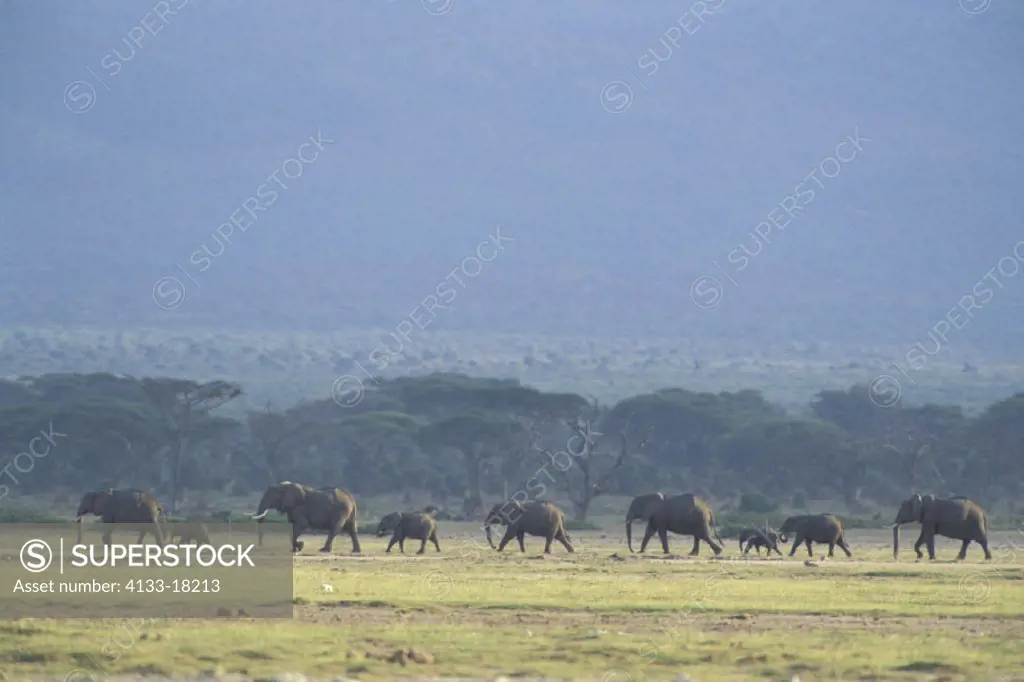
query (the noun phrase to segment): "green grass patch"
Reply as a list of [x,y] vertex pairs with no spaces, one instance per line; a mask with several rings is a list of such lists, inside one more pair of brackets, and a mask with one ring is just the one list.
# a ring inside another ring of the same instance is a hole
[[[807,566],[803,557],[744,560],[727,547],[725,559],[690,558],[653,552],[630,556],[619,541],[583,531],[575,536],[578,552],[570,555],[557,546],[545,557],[540,539],[527,539],[527,552],[490,550],[479,536],[442,540],[442,553],[383,555],[386,539],[367,539],[361,556],[349,555],[346,544],[326,558],[309,544],[296,561],[294,615],[291,620],[152,621],[146,622],[29,619],[0,622],[0,669],[11,678],[48,675],[62,678],[77,669],[92,674],[178,675],[223,672],[268,676],[291,670],[326,679],[342,675],[367,680],[438,676],[490,679],[497,675],[638,681],[672,679],[682,671],[699,680],[810,680],[945,681],[1012,680],[1024,666],[1024,568],[1007,554],[987,563],[970,554],[967,562],[953,563],[954,543],[939,546],[941,561],[892,561],[882,533],[851,532],[856,559],[837,558]],[[672,537],[672,551],[689,552],[688,538]]]

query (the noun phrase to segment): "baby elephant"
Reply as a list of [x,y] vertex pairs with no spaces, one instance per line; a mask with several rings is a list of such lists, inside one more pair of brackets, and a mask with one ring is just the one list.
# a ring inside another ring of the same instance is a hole
[[211,544],[209,533],[205,524],[197,520],[189,520],[183,523],[178,523],[172,524],[172,529],[168,536],[169,542],[173,542],[176,537],[181,540],[176,544],[183,545],[190,545],[195,544],[200,545]]
[[756,550],[759,556],[762,548],[766,549],[769,556],[773,550],[782,557],[782,554],[778,547],[779,536],[777,532],[770,528],[763,529],[751,528],[746,528],[741,533],[739,539],[739,546],[745,556],[753,546]]
[[399,545],[400,549],[404,554],[404,540],[408,538],[421,540],[421,546],[417,554],[424,554],[428,539],[432,542],[438,552],[441,552],[437,537],[437,524],[433,515],[423,512],[395,512],[382,517],[377,530],[377,536],[382,537],[389,532],[393,533],[386,550],[389,554],[396,541]]

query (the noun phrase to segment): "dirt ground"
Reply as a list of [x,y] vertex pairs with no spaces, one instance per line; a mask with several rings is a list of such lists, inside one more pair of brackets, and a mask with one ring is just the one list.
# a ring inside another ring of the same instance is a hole
[[[677,621],[672,616],[630,613],[598,614],[582,611],[495,611],[469,608],[418,610],[358,606],[339,602],[335,604],[296,606],[296,621],[323,624],[346,622],[372,626],[434,624],[457,621],[460,625],[546,627],[592,628],[630,632],[648,632],[652,626],[666,628]],[[996,635],[1024,639],[1024,620],[992,618],[838,616],[794,614],[722,614],[691,617],[692,627],[711,632],[753,633],[758,631],[781,630],[791,632],[852,629],[890,631],[927,629],[931,631],[944,630],[977,635]]]

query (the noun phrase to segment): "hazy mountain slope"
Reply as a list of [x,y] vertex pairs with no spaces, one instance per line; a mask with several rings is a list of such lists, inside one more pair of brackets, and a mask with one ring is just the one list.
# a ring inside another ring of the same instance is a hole
[[[668,54],[661,38],[687,6],[660,0],[633,6],[610,2],[481,4],[459,0],[444,16],[431,16],[416,2],[191,2],[111,77],[100,63],[154,4],[122,1],[83,5],[44,0],[7,0],[0,11],[0,141],[1,285],[15,293],[0,304],[0,320],[8,324],[106,322],[121,324],[203,322],[231,327],[396,324],[498,225],[516,241],[459,295],[443,324],[503,329],[626,335],[642,333],[918,341],[1022,237],[1016,188],[1022,171],[1020,110],[1024,5],[997,1],[982,15],[969,15],[954,1],[888,4],[728,1],[691,36],[684,32],[655,73],[637,64],[649,49]],[[730,283],[716,270],[761,221],[855,128],[871,141],[761,253]],[[319,130],[335,141],[205,273],[188,259],[305,139]],[[961,335],[964,342],[1021,346],[1021,282],[1011,279]],[[96,106],[82,115],[70,114],[61,97],[67,82],[82,79],[96,87]],[[722,278],[726,297],[712,310],[691,303],[690,284],[701,274]],[[186,301],[171,313],[153,304],[153,283],[173,275],[186,283]],[[636,97],[627,112],[612,116],[601,106],[600,91],[612,79],[629,83]],[[174,263],[187,267],[201,288],[186,280]]]

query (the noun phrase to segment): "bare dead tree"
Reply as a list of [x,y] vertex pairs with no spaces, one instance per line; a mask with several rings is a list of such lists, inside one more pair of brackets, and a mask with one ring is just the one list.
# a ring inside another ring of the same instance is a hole
[[[905,480],[910,492],[919,491],[922,483],[921,471],[925,456],[930,452],[931,448],[930,438],[920,436],[912,426],[902,429],[902,433],[891,431],[885,434],[881,446],[883,450],[896,454],[903,466]],[[936,466],[932,461],[932,468],[938,473]],[[940,473],[938,478],[942,478]]]
[[[599,474],[596,470],[596,460],[601,454],[596,438],[604,434],[593,430],[590,420],[581,416],[564,422],[574,433],[566,445],[570,465],[563,469],[557,465],[553,467],[559,475],[559,479],[574,508],[574,519],[581,521],[586,520],[591,504],[596,497],[606,493],[608,483],[627,459],[631,451],[630,440],[633,435],[632,414],[619,434],[621,441],[620,451],[608,469]],[[529,446],[532,451],[552,463],[556,462],[557,454],[537,446],[538,437],[535,435]],[[647,443],[650,432],[649,427],[635,447],[636,451],[642,449]],[[579,487],[574,484],[573,469],[579,470]]]

